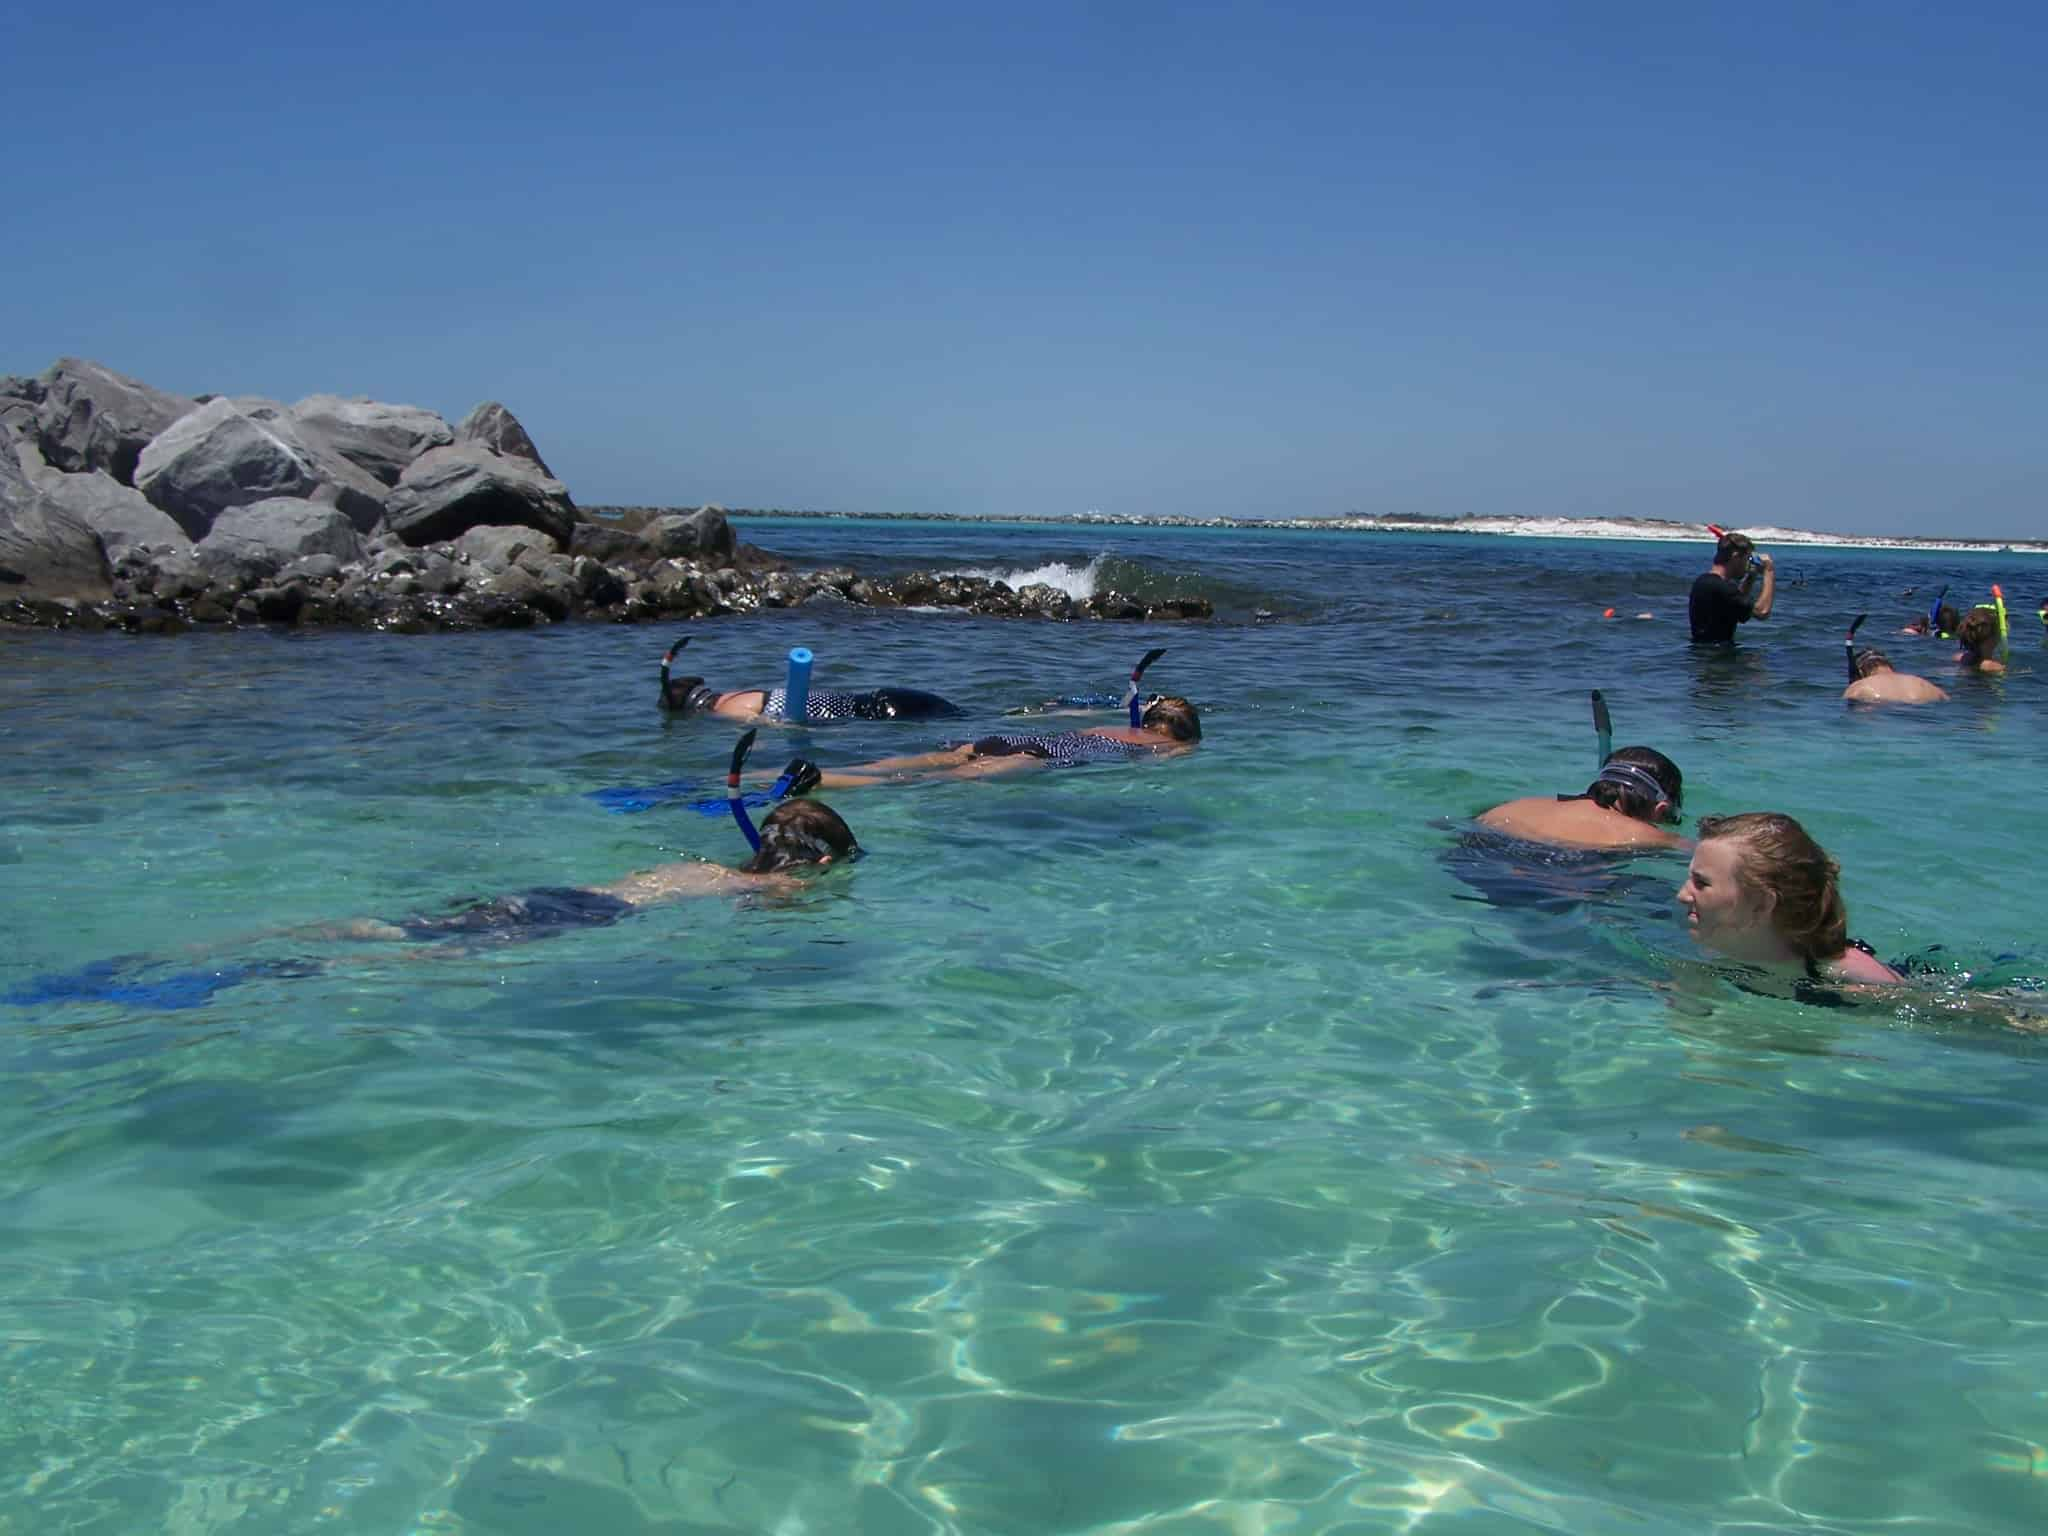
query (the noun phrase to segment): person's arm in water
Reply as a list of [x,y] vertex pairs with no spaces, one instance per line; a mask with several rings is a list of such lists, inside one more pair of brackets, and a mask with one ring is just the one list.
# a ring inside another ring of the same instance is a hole
[[1769,553],[1758,552],[1753,558],[1756,567],[1761,569],[1762,575],[1761,589],[1753,603],[1750,616],[1755,619],[1767,619],[1771,613],[1775,591],[1775,564]]

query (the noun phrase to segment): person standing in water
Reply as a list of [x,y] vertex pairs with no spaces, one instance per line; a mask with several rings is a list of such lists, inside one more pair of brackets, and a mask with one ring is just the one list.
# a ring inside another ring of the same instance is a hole
[[[1774,564],[1770,555],[1757,552],[1748,536],[1711,527],[1718,539],[1713,565],[1694,582],[1689,601],[1691,640],[1702,644],[1732,644],[1737,626],[1753,619],[1768,619],[1772,611],[1776,581]],[[1762,578],[1761,590],[1751,594],[1760,570]]]

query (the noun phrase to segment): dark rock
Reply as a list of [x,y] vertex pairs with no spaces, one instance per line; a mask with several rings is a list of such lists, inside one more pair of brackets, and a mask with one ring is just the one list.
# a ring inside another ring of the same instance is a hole
[[289,412],[305,437],[317,440],[386,487],[396,486],[407,468],[425,452],[455,443],[457,437],[440,415],[414,406],[385,404],[360,397],[347,398],[319,393],[301,400]]
[[454,441],[478,444],[502,456],[526,461],[538,469],[544,477],[555,478],[522,425],[505,406],[494,400],[477,405],[455,429]]
[[598,560],[607,564],[643,568],[655,557],[652,549],[637,532],[599,523],[580,521],[575,526],[569,548],[570,553]]
[[623,602],[626,597],[626,585],[620,574],[594,559],[578,558],[573,561],[574,590],[579,601],[587,608],[604,608]]
[[146,444],[197,406],[192,399],[172,395],[88,361],[64,357],[37,380],[37,438],[43,458],[56,470],[78,473],[103,471],[123,485],[134,486],[138,460]]
[[577,515],[565,487],[522,461],[506,458],[473,443],[430,450],[404,472],[388,503],[387,518],[391,531],[410,545],[418,546],[453,538],[476,526],[513,525],[534,528],[555,540],[558,548],[569,544]]
[[1065,591],[1046,583],[1032,583],[1019,590],[1015,596],[1020,612],[1037,617],[1066,619],[1071,616],[1073,604],[1071,598]]
[[648,525],[641,535],[658,556],[666,558],[693,557],[730,561],[735,553],[737,541],[724,512],[714,507],[705,506],[691,513],[662,516]]

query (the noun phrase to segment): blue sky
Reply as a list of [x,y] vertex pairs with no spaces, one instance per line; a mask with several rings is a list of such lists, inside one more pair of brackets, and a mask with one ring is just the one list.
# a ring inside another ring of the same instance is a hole
[[2048,9],[2035,5],[1804,4],[1082,5],[846,5],[165,7],[31,8],[8,26],[11,145],[0,371],[33,372],[75,353],[181,392],[365,394],[460,414],[484,397],[506,401],[580,500],[980,513],[1653,515],[1876,532],[2038,537],[2048,525]]

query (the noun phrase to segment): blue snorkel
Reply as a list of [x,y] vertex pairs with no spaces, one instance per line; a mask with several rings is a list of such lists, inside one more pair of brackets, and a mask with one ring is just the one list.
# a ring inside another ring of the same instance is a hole
[[1131,672],[1125,700],[1128,710],[1130,728],[1141,728],[1143,709],[1138,690],[1144,672],[1158,659],[1165,654],[1165,648],[1156,648],[1147,652]]
[[1607,704],[1601,691],[1595,688],[1591,693],[1591,708],[1599,755],[1599,766],[1604,767],[1612,753],[1612,726]]
[[813,654],[807,647],[797,646],[789,651],[783,714],[785,720],[802,721],[806,718],[808,688],[813,662]]
[[746,810],[741,787],[741,775],[745,760],[756,738],[757,730],[751,727],[739,739],[732,753],[727,780],[727,802],[730,812],[751,848],[758,853],[761,847],[761,838]]
[[1928,634],[1937,638],[1941,636],[1939,614],[1942,600],[1948,588],[1945,583],[1930,604],[1927,617]]
[[1852,684],[1858,681],[1856,654],[1853,643],[1856,633],[1867,617],[1867,613],[1858,615],[1852,622],[1845,637],[1845,659],[1849,682]]

